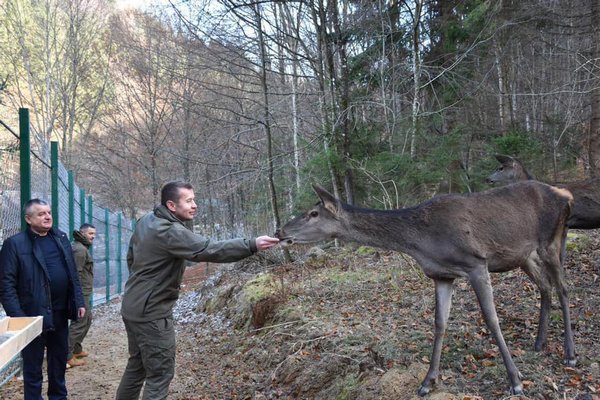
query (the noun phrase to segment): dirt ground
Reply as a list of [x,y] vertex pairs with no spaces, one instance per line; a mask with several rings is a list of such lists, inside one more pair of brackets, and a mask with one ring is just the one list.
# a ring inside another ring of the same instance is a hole
[[[128,356],[126,332],[120,314],[120,303],[118,299],[111,303],[98,306],[93,312],[93,324],[83,344],[85,350],[91,354],[83,360],[87,360],[85,365],[73,368],[67,370],[66,376],[69,398],[76,400],[103,400],[114,399],[121,376],[125,368]],[[193,290],[203,283],[207,275],[214,271],[214,266],[200,264],[186,270],[184,286],[181,299],[178,304],[178,310],[193,311],[196,305],[196,297]],[[0,399],[23,399],[22,381],[21,377],[17,376],[0,388]],[[44,381],[43,394],[46,390],[46,386]],[[177,382],[173,382],[173,387],[177,387]],[[194,398],[185,396],[180,398]]]
[[[169,400],[216,400],[233,399],[414,400],[416,391],[427,370],[433,335],[433,285],[411,259],[396,253],[353,247],[349,248],[298,249],[293,253],[296,263],[284,263],[276,253],[217,268],[201,265],[187,269],[182,294],[174,310],[178,345],[176,375],[171,385]],[[570,302],[578,364],[573,369],[562,365],[562,320],[557,300],[554,295],[548,348],[538,354],[531,349],[536,333],[539,295],[526,276],[518,271],[493,276],[496,304],[504,336],[523,378],[526,394],[521,399],[559,400],[600,400],[600,233],[581,232],[570,240],[568,261],[565,266],[569,280]],[[505,369],[482,318],[473,292],[465,281],[457,281],[450,321],[443,349],[440,381],[426,400],[451,399],[478,400],[520,398],[508,396]],[[119,301],[95,308],[93,326],[84,343],[85,350],[91,353],[85,366],[67,370],[67,382],[71,400],[112,400],[127,360],[126,334],[119,314]],[[0,389],[0,399],[22,399],[22,381],[16,378]]]

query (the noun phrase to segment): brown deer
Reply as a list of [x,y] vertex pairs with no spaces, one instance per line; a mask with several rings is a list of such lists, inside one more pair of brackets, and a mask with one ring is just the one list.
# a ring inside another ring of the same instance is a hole
[[[567,221],[567,227],[574,229],[595,229],[600,228],[600,179],[592,179],[594,180],[579,181],[561,184],[557,183],[553,185],[569,190],[573,194],[574,202],[571,213]],[[516,158],[504,155],[495,155],[495,157],[501,165],[494,170],[485,180],[489,183],[505,182],[512,183],[524,180],[535,180],[535,177],[526,170],[521,162]]]
[[528,181],[473,194],[439,196],[413,207],[393,210],[360,209],[344,203],[317,185],[312,186],[321,200],[315,206],[287,223],[277,233],[283,244],[310,243],[334,238],[403,252],[412,256],[420,265],[424,273],[435,282],[435,333],[431,360],[428,372],[417,392],[422,396],[428,394],[438,379],[442,344],[450,312],[454,279],[467,277],[476,294],[482,313],[503,358],[513,394],[523,394],[523,388],[519,372],[511,357],[501,331],[494,303],[489,272],[503,272],[521,267],[542,292],[538,331],[534,349],[540,351],[546,343],[553,285],[556,289],[562,309],[564,328],[564,360],[567,365],[575,366],[575,354],[570,320],[568,296],[564,278],[561,251],[566,235],[565,222],[569,214],[572,198],[569,192],[535,181]]

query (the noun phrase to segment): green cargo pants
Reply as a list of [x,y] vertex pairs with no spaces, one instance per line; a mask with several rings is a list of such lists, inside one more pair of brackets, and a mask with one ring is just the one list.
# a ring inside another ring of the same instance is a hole
[[90,305],[91,295],[84,295],[84,302],[86,311],[84,317],[77,320],[69,325],[69,341],[68,356],[67,360],[69,360],[73,357],[73,353],[82,353],[82,343],[90,328],[92,321],[92,310]]
[[128,337],[129,357],[126,368],[117,391],[116,400],[127,400],[138,399],[142,387],[145,382],[142,400],[158,400],[167,399],[169,385],[174,376],[176,347],[174,325],[171,317],[148,322],[134,322],[123,319]]

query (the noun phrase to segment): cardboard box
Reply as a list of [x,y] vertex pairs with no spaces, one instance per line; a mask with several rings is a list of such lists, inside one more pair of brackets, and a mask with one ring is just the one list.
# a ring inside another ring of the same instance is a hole
[[0,317],[0,370],[14,358],[21,350],[42,332],[43,319],[40,315],[35,317]]

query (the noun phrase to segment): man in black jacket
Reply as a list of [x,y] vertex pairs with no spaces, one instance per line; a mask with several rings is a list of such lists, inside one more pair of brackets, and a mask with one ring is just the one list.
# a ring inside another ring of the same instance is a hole
[[84,302],[70,243],[66,234],[52,227],[52,217],[50,207],[47,202],[39,199],[32,199],[25,204],[24,211],[28,227],[26,231],[17,234],[4,241],[0,254],[0,301],[9,317],[43,316],[43,332],[22,350],[24,387],[24,399],[41,400],[42,380],[42,367],[45,349],[47,353],[48,398],[52,400],[67,399],[65,375],[68,347],[68,319],[75,320],[85,315]]

